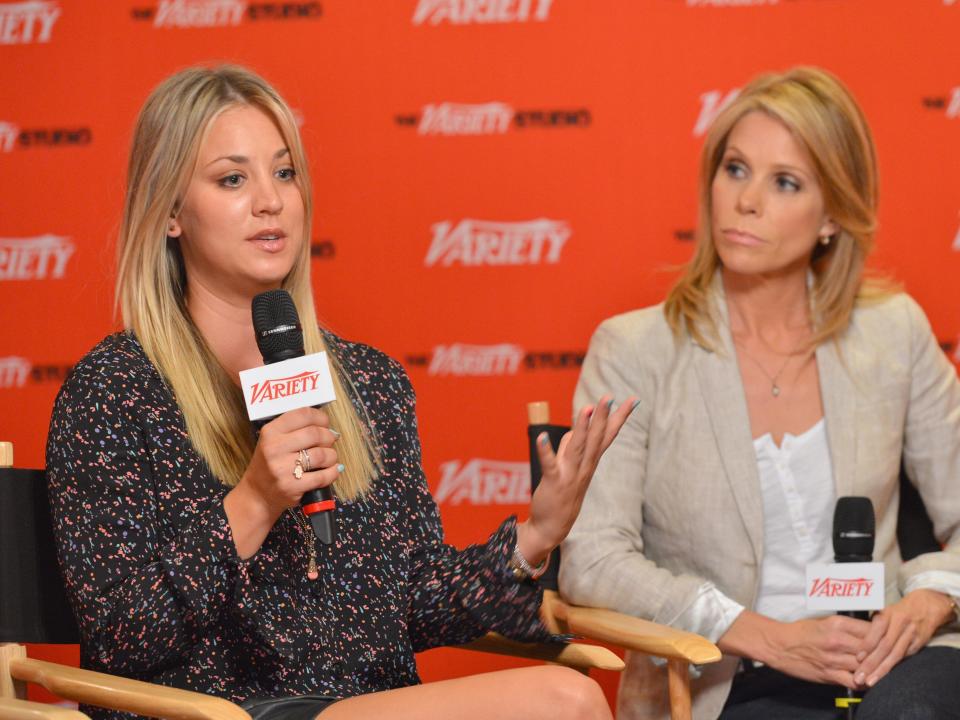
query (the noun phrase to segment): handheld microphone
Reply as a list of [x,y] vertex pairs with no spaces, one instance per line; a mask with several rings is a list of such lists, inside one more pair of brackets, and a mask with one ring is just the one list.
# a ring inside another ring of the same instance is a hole
[[[257,295],[252,302],[252,315],[257,344],[265,365],[269,365],[305,356],[303,335],[297,310],[290,295],[284,290],[272,290]],[[330,545],[335,539],[335,503],[331,488],[328,486],[305,492],[299,504],[309,520],[315,535],[322,543]],[[254,425],[258,430],[275,416],[254,420]],[[324,355],[324,370],[329,373]],[[303,407],[319,405],[298,405]]]
[[[847,496],[838,499],[833,520],[833,545],[836,563],[871,563],[875,542],[875,515],[871,500],[865,497]],[[839,708],[845,708],[847,720],[853,720],[856,706],[861,702],[860,696],[850,688],[846,688],[845,697],[838,697],[835,704]],[[839,610],[838,614],[867,621],[871,618],[868,610]]]

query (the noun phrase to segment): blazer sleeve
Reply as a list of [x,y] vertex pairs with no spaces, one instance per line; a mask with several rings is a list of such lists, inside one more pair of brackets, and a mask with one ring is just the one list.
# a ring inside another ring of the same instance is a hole
[[899,572],[899,585],[902,590],[910,579],[922,572],[933,571],[960,573],[960,453],[960,386],[956,370],[940,347],[922,310],[911,298],[903,295],[911,352],[909,397],[904,432],[903,459],[907,473],[918,489],[933,523],[935,535],[944,547],[942,551],[922,555],[902,565]]
[[[660,308],[639,311],[646,314],[639,324],[622,316],[606,321],[594,332],[575,393],[574,407],[579,408],[610,392],[620,400],[635,392],[641,402],[600,461],[575,525],[562,546],[560,588],[566,600],[578,604],[605,607],[685,630],[704,633],[705,627],[684,626],[699,614],[688,611],[706,589],[707,580],[690,574],[675,574],[645,557],[643,536],[646,466],[649,449],[649,430],[663,366],[670,363],[669,357],[658,357],[652,348],[669,348],[673,338],[665,337],[649,343],[643,321]],[[727,629],[719,626],[706,634],[717,636]]]

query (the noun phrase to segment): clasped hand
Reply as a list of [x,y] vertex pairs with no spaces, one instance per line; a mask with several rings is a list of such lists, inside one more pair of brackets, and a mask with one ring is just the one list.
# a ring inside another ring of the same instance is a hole
[[771,662],[774,667],[788,674],[817,682],[835,684],[857,690],[872,687],[904,658],[916,653],[927,644],[937,628],[949,620],[953,613],[952,603],[948,596],[932,590],[915,590],[896,603],[875,614],[870,621],[835,616],[799,621],[782,625],[778,652]]
[[602,454],[607,449],[638,402],[633,395],[612,412],[613,399],[606,395],[594,406],[584,407],[578,414],[571,430],[563,436],[556,454],[552,450],[545,432],[536,440],[537,451],[543,472],[541,481],[531,499],[529,518],[517,527],[517,541],[520,551],[528,562],[536,566],[566,537],[578,514],[586,491]]

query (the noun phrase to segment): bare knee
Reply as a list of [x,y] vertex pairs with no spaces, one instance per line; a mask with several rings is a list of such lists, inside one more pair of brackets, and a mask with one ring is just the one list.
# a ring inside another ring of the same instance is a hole
[[547,707],[551,708],[550,717],[554,720],[610,720],[612,716],[605,696],[599,685],[586,675],[566,667],[548,666],[539,669],[542,674],[541,687]]

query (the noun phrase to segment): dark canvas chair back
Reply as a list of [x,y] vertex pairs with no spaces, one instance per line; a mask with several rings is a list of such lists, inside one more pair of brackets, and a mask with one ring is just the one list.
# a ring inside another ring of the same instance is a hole
[[0,467],[0,642],[73,644],[79,642],[79,633],[70,607],[66,599],[57,562],[43,471]]

